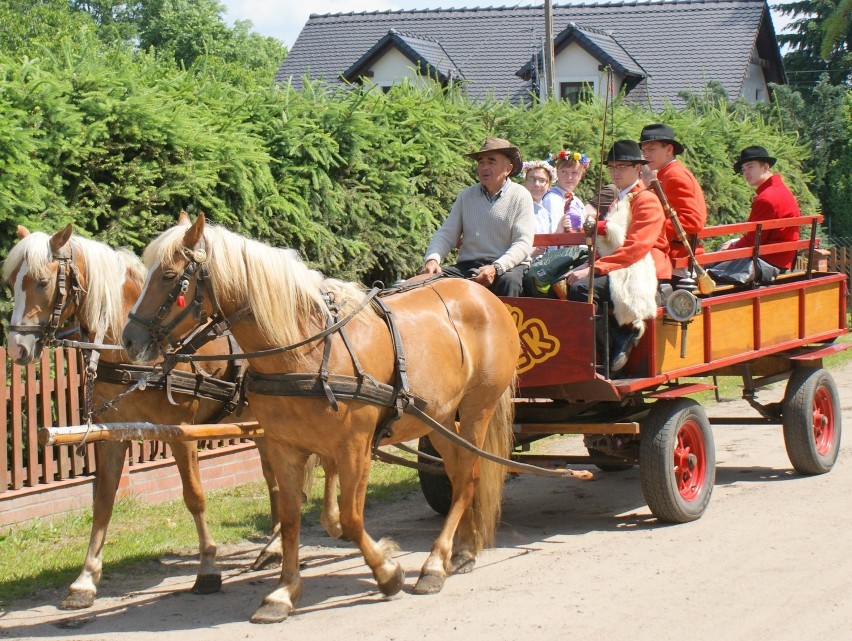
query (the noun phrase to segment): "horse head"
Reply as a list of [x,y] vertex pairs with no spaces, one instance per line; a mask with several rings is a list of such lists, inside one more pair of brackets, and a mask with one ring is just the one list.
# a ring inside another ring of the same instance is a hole
[[199,277],[206,275],[208,256],[204,239],[205,215],[201,212],[193,224],[185,212],[181,212],[176,226],[166,231],[146,248],[143,259],[148,269],[148,276],[142,292],[130,313],[122,334],[122,343],[129,356],[137,362],[156,360],[167,346],[176,344],[179,337],[184,335],[213,313],[211,295],[206,296]]
[[17,228],[19,242],[13,247],[3,265],[3,278],[13,289],[13,310],[10,322],[7,348],[10,356],[17,364],[26,365],[39,357],[46,342],[52,340],[56,332],[78,309],[81,293],[86,289],[86,276],[83,262],[70,243],[73,227],[70,223],[65,228],[51,236],[41,232],[30,233],[24,225]]

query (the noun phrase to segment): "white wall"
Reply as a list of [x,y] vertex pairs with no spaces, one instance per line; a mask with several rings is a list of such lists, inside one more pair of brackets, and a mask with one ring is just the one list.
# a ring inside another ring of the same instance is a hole
[[752,52],[743,84],[741,95],[747,102],[769,102],[769,96],[764,74],[763,69],[759,63],[759,57],[755,48]]
[[395,47],[391,47],[388,51],[374,62],[370,68],[373,73],[372,78],[365,78],[365,83],[370,82],[381,87],[386,87],[398,84],[405,79],[424,85],[429,83],[422,77],[418,77],[415,64]]
[[[555,58],[555,81],[556,90],[559,91],[560,83],[565,82],[586,82],[592,85],[597,95],[603,99],[606,88],[605,83],[605,74],[598,69],[601,63],[578,44],[573,42],[562,50]],[[619,75],[613,73],[614,88],[616,93],[620,90],[622,79]]]

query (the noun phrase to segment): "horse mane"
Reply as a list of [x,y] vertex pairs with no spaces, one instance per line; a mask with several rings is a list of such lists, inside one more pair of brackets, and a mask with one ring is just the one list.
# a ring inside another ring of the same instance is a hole
[[[117,342],[126,320],[126,313],[123,296],[124,285],[128,280],[142,287],[145,276],[145,269],[140,259],[126,249],[116,250],[100,242],[75,235],[69,241],[86,266],[86,289],[76,316],[81,325],[93,331],[103,328],[107,342]],[[49,277],[53,258],[49,243],[51,236],[42,232],[33,232],[18,241],[13,247],[3,265],[3,279],[8,282],[12,274],[26,261],[28,273],[37,278]]]
[[[332,293],[343,314],[356,306],[367,295],[361,285],[324,277],[320,272],[307,266],[295,249],[272,247],[232,232],[220,226],[207,223],[204,229],[205,248],[208,256],[207,263],[216,299],[232,301],[238,308],[249,307],[265,340],[276,346],[289,345],[304,339],[311,319],[318,315],[325,316],[329,311],[322,292]],[[187,253],[182,240],[189,225],[178,225],[164,232],[146,248],[142,259],[150,271],[159,264],[167,267],[173,264],[175,256]],[[352,322],[378,322],[378,317],[370,307],[355,317]]]

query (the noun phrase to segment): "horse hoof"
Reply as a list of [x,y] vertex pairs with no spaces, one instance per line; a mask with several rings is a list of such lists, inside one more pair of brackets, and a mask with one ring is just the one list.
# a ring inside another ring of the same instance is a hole
[[260,623],[264,624],[281,622],[287,619],[293,608],[284,603],[276,603],[264,602],[260,608],[254,613],[250,620],[253,623]]
[[94,604],[95,596],[95,592],[81,591],[69,591],[68,595],[64,599],[59,606],[59,609],[64,610],[76,610],[89,608]]
[[222,584],[221,575],[217,574],[212,574],[208,575],[199,575],[196,579],[195,583],[192,588],[191,592],[198,595],[215,593],[220,591]]
[[467,553],[452,556],[450,568],[450,574],[465,574],[469,573],[473,570],[476,561],[475,557]]
[[423,573],[419,578],[414,588],[414,594],[435,594],[440,592],[445,582],[445,577],[431,573]]
[[271,566],[280,565],[282,561],[282,555],[277,552],[273,552],[266,550],[261,551],[252,566],[252,570],[257,571]]
[[386,596],[392,596],[398,593],[402,588],[406,577],[400,565],[396,564],[395,571],[389,580],[379,584],[379,587],[382,593]]
[[324,528],[329,536],[334,539],[341,539],[343,535],[343,530],[341,525],[338,520],[338,522],[331,524],[324,524]]

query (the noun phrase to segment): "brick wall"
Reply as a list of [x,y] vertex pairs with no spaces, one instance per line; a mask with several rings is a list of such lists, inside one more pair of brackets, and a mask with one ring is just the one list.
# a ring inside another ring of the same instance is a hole
[[[91,509],[94,479],[91,475],[40,486],[5,492],[0,497],[0,527],[8,526],[39,518],[46,518]],[[246,483],[263,479],[257,451],[252,442],[221,449],[199,452],[199,463],[204,491],[230,488]],[[134,496],[148,503],[154,504],[181,498],[182,492],[179,472],[172,461],[155,461],[131,466],[126,464],[119,484],[118,497]]]

